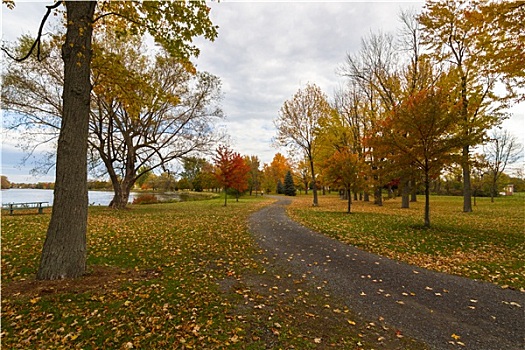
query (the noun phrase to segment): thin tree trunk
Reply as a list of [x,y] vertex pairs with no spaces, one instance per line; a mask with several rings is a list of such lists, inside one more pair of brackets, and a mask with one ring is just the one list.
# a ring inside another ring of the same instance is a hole
[[470,175],[469,152],[469,146],[467,145],[463,147],[462,161],[463,181],[463,195],[464,199],[463,208],[463,212],[472,212],[472,201],[471,180]]
[[351,192],[348,188],[347,193],[348,198],[347,213],[350,214],[351,212],[352,197]]
[[491,191],[490,189],[491,195],[491,203],[494,203],[494,198],[496,195],[497,182],[497,178],[495,175],[494,177],[491,182],[492,182],[491,187]]
[[310,159],[310,163],[313,186],[312,185],[313,197],[313,206],[318,206],[318,197],[316,180],[315,175],[314,167],[314,163],[312,159]]
[[430,227],[430,202],[429,204],[430,198],[430,185],[428,172],[426,172],[425,175],[425,205],[424,222],[424,226],[428,228]]
[[79,277],[85,273],[87,253],[86,241],[88,200],[87,183],[87,153],[91,87],[90,78],[92,23],[96,2],[86,1],[66,1],[67,21],[66,39],[62,49],[62,56],[64,64],[63,112],[57,150],[56,173],[53,210],[43,249],[38,272],[36,277],[40,280],[49,280]]

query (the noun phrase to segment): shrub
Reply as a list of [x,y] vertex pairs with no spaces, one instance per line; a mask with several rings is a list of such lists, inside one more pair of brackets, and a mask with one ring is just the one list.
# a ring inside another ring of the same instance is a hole
[[133,199],[133,204],[154,204],[159,202],[156,196],[152,194],[142,194]]

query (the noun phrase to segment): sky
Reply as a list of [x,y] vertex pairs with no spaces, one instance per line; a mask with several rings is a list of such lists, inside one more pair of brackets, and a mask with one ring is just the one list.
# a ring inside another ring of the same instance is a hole
[[[257,155],[262,163],[269,163],[277,151],[286,154],[285,150],[272,147],[272,140],[276,135],[276,129],[273,122],[284,102],[309,83],[318,85],[329,98],[333,97],[335,91],[345,84],[345,79],[336,73],[344,63],[346,56],[359,50],[362,37],[379,31],[396,33],[400,26],[398,15],[401,9],[414,8],[417,12],[423,7],[423,2],[399,2],[393,1],[371,2],[341,1],[334,2],[290,1],[256,2],[222,1],[210,3],[212,22],[219,26],[217,39],[213,42],[196,39],[197,46],[202,50],[199,58],[194,61],[198,70],[207,71],[221,78],[223,95],[222,105],[226,118],[224,124],[232,139],[232,148],[243,155]],[[45,12],[44,6],[53,2],[30,3],[17,1],[17,9],[11,11],[2,6],[2,40],[12,40],[24,33],[36,34],[41,17]],[[2,174],[15,182],[53,181],[53,169],[48,175],[35,177],[29,175],[30,165],[18,167],[24,155],[15,147],[16,137],[3,133],[2,158]],[[525,143],[525,104],[520,104],[510,111],[514,115],[502,125]]]

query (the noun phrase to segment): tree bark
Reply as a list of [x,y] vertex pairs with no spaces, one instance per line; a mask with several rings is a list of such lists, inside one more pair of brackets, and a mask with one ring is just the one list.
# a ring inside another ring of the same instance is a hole
[[318,194],[316,181],[314,167],[314,163],[312,159],[310,159],[310,163],[312,179],[313,202],[313,206],[318,206]]
[[131,191],[131,187],[134,185],[128,182],[124,182],[120,183],[117,182],[116,184],[113,184],[114,188],[114,196],[109,205],[110,208],[117,209],[125,209],[129,200],[129,195]]
[[425,174],[425,201],[424,222],[424,226],[427,228],[431,227],[430,226],[430,205],[429,201],[430,197],[430,183],[428,171]]
[[417,202],[417,190],[416,181],[414,177],[412,177],[412,178],[410,181],[411,194],[410,195],[410,202]]
[[410,196],[410,182],[408,179],[404,179],[400,182],[402,186],[402,201],[401,208],[409,208]]
[[463,212],[472,212],[472,199],[471,180],[470,175],[469,152],[469,146],[465,145],[463,148],[462,159],[463,183],[463,195],[464,199],[463,208]]
[[96,1],[66,1],[67,21],[66,39],[62,49],[64,65],[63,113],[57,149],[56,174],[53,209],[42,253],[37,279],[48,280],[79,277],[85,273],[87,253],[86,240],[88,199],[87,184],[87,154],[91,83],[90,79],[92,24]]
[[345,190],[347,191],[348,201],[347,209],[347,213],[350,214],[351,212],[352,197],[350,189]]
[[382,187],[377,185],[374,191],[374,204],[379,205],[377,206],[381,206],[383,205],[382,194]]

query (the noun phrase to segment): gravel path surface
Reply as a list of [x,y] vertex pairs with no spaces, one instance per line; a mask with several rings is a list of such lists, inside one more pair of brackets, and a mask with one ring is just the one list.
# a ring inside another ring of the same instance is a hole
[[504,289],[492,284],[431,271],[371,254],[317,233],[298,224],[287,217],[285,210],[291,200],[277,197],[277,202],[253,214],[250,219],[250,229],[260,245],[278,264],[295,273],[308,273],[327,283],[327,287],[333,295],[343,299],[348,308],[372,320],[382,317],[386,323],[401,330],[404,334],[427,343],[432,349],[473,349],[477,350],[516,349],[525,349],[525,293],[508,289]]

